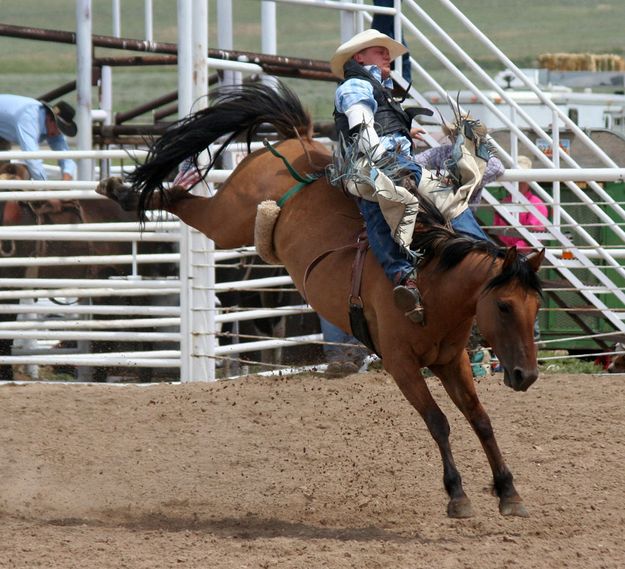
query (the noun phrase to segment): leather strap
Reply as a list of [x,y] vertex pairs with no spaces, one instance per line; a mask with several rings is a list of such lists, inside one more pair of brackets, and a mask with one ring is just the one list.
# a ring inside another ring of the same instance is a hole
[[364,263],[369,245],[366,230],[363,228],[359,233],[355,242],[344,246],[328,250],[317,256],[308,266],[305,272],[303,282],[303,287],[304,299],[307,300],[306,289],[306,283],[311,272],[315,268],[319,262],[332,253],[348,249],[356,249],[356,254],[352,266],[350,295],[348,300],[349,310],[349,316],[352,335],[359,340],[372,351],[379,355],[372,340],[364,313],[364,304],[360,295]]
[[362,280],[362,275],[366,256],[369,246],[366,229],[363,229],[358,236],[356,244],[356,255],[352,264],[352,276],[351,291],[349,299],[349,316],[352,335],[366,345],[370,350],[379,355],[374,345],[364,313],[364,304],[360,295]]
[[362,306],[362,300],[360,296],[361,283],[362,279],[362,274],[364,266],[364,262],[369,245],[366,229],[364,227],[357,236],[357,240],[355,245],[356,249],[356,255],[352,264],[352,280],[350,296],[349,303],[360,303]]
[[307,300],[306,287],[306,283],[311,272],[315,268],[317,264],[327,256],[332,253],[343,250],[353,248],[357,245],[353,244],[349,244],[347,245],[325,251],[319,255],[310,263],[306,269],[304,276],[303,283],[303,292],[304,300],[308,301]]

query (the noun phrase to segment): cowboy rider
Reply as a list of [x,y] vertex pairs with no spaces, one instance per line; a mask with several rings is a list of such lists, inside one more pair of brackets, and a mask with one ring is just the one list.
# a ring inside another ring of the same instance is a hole
[[[482,180],[488,155],[479,161],[462,149],[462,157],[458,164],[465,178],[472,181],[460,187],[442,189],[438,181],[433,184],[431,175],[423,175],[422,166],[416,163],[412,154],[413,138],[419,138],[420,129],[411,129],[412,119],[392,97],[391,62],[407,51],[405,46],[373,28],[358,34],[338,47],[330,62],[333,73],[343,79],[336,90],[334,116],[337,129],[345,141],[356,140],[359,152],[366,154],[373,171],[377,162],[387,160],[391,153],[400,166],[412,175],[418,192],[431,198],[457,231],[478,239],[489,240],[468,208],[468,201],[473,191]],[[375,188],[366,193],[359,184],[346,185],[348,191],[358,197],[358,206],[365,220],[371,249],[394,286],[393,294],[395,303],[412,322],[424,323],[424,314],[416,281],[415,254],[408,249],[418,208],[418,199],[414,194],[397,185],[375,171]],[[389,215],[383,211],[389,204],[388,199],[395,202],[390,205],[396,213],[398,204],[403,213],[397,224],[391,227],[389,220],[397,214]]]

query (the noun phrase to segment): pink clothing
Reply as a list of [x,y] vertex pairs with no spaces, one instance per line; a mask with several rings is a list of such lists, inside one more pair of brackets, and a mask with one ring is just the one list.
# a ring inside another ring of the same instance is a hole
[[[519,214],[519,224],[537,231],[543,231],[544,227],[535,215],[526,211]],[[521,249],[527,249],[532,247],[526,241],[518,237],[507,235],[502,235],[498,237],[504,245],[508,247],[516,246]],[[534,194],[529,189],[522,193],[530,203],[534,205],[537,211],[541,213],[544,217],[548,217],[548,209],[544,203]],[[508,226],[508,223],[499,215],[495,213],[493,222],[495,226]],[[502,204],[511,202],[511,196],[509,195],[502,200]]]

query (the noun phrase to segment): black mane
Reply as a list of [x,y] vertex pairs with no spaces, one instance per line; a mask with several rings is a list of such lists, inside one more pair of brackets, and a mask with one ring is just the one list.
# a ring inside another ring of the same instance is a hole
[[[436,269],[442,271],[449,271],[460,263],[469,253],[480,252],[491,259],[504,258],[507,249],[499,247],[490,241],[478,240],[465,235],[458,234],[448,225],[440,212],[432,202],[420,196],[420,209],[417,219],[418,223],[425,226],[421,229],[417,228],[410,249],[422,251],[423,257],[422,264],[436,262]],[[514,261],[503,271],[490,280],[486,287],[487,290],[503,286],[514,279],[518,280],[523,288],[542,293],[541,283],[535,271],[529,267],[524,254],[519,253]]]

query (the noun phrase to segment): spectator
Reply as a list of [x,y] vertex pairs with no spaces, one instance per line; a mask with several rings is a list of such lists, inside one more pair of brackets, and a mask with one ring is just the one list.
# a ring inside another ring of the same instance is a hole
[[[548,217],[548,210],[543,201],[532,192],[527,182],[519,182],[519,190],[525,197],[544,217]],[[537,217],[530,211],[524,211],[519,214],[519,225],[527,227],[534,231],[543,231],[544,227]],[[518,236],[502,235],[498,237],[505,246],[510,247],[515,246],[522,251],[527,251],[532,248],[525,240]],[[520,169],[532,169],[532,162],[530,158],[521,154],[516,161]],[[495,214],[493,222],[494,226],[509,226],[508,222],[503,219],[500,215]],[[509,195],[502,200],[502,203],[510,203],[513,196]]]
[[[0,94],[0,147],[7,148],[7,144],[17,144],[22,151],[39,151],[39,144],[46,140],[51,150],[64,151],[69,150],[65,136],[72,137],[76,135],[77,129],[74,119],[75,112],[72,106],[62,100],[54,105],[27,97],[9,94]],[[28,159],[26,163],[32,179],[37,180],[46,180],[47,176],[42,160]],[[59,163],[64,181],[76,178],[76,163],[72,160],[60,158]]]
[[[450,160],[453,146],[448,144],[430,148],[419,153],[414,156],[414,161],[427,170],[434,171],[440,175],[445,169],[445,165]],[[474,213],[479,203],[484,186],[494,181],[504,173],[505,169],[501,161],[493,154],[488,159],[484,173],[480,182],[473,191],[469,199],[468,206]],[[423,129],[413,129],[418,131],[423,134]]]
[[[383,14],[374,14],[373,17],[371,27],[394,39],[394,16]],[[410,84],[412,79],[411,72],[410,54],[407,52],[402,55],[402,77]],[[374,0],[374,5],[381,7],[394,7],[394,0]],[[408,47],[402,35],[400,41],[404,46]]]

